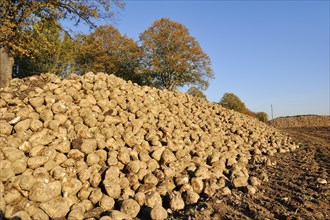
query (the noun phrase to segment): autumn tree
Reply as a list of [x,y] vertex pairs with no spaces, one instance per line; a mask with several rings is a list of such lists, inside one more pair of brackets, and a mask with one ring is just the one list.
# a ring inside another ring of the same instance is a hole
[[75,49],[74,41],[64,32],[62,32],[58,29],[49,28],[41,35],[37,35],[36,38],[39,38],[41,41],[44,37],[52,39],[52,43],[47,48],[42,46],[38,47],[41,49],[35,51],[28,56],[24,54],[20,54],[15,58],[15,62],[13,70],[13,77],[23,78],[29,76],[42,73],[49,72],[65,77],[68,73],[75,72],[76,68],[74,59]]
[[0,87],[6,86],[7,81],[11,80],[13,62],[15,57],[21,54],[29,56],[42,45],[46,47],[53,42],[41,42],[32,36],[35,34],[40,34],[45,31],[42,26],[38,29],[34,29],[37,22],[42,22],[52,23],[62,29],[64,28],[59,24],[55,22],[65,19],[68,19],[74,22],[76,25],[82,22],[94,27],[93,19],[98,18],[111,18],[113,13],[112,6],[115,5],[120,7],[124,6],[121,0],[86,0],[82,1],[62,0],[54,0],[50,1],[44,0],[5,0],[0,2],[0,59],[1,63],[0,68]]
[[191,95],[195,97],[201,98],[207,100],[206,96],[201,90],[194,86],[192,86],[192,87],[188,89],[187,94]]
[[226,108],[234,110],[238,112],[243,113],[247,112],[247,109],[245,105],[241,100],[239,97],[232,93],[225,93],[223,97],[221,99],[219,103],[222,106]]
[[[15,57],[15,62],[13,76],[21,78],[32,75],[46,72],[50,72],[60,74],[64,71],[71,66],[73,46],[71,38],[56,25],[51,24],[46,21],[42,22],[40,21],[34,25],[32,36],[35,39],[39,42],[44,42],[49,45],[37,44],[32,52],[28,55],[24,54],[20,54]],[[39,26],[45,26],[43,33],[38,33]]]
[[236,111],[250,116],[254,118],[257,118],[258,120],[263,122],[266,123],[268,122],[268,117],[267,113],[263,112],[254,112],[248,109],[238,96],[232,93],[225,93],[223,97],[221,99],[219,103],[221,105],[226,108],[231,109]]
[[268,123],[268,117],[267,113],[263,112],[257,112],[256,114],[259,120],[265,123]]
[[88,71],[103,72],[116,75],[127,80],[131,80],[135,82],[140,82],[139,77],[135,72],[135,71],[139,64],[140,50],[136,42],[128,37],[121,35],[117,29],[109,25],[104,25],[99,27],[92,33],[86,36],[80,35],[77,40],[82,42],[78,47],[76,58],[76,62],[80,72],[83,73]]
[[210,59],[204,52],[195,38],[191,36],[188,29],[183,25],[167,18],[163,18],[156,21],[146,30],[140,34],[140,42],[143,53],[142,66],[141,71],[147,74],[149,84],[162,89],[174,90],[185,85],[195,85],[203,89],[208,88],[208,79],[213,78],[213,72],[211,68],[211,64]]

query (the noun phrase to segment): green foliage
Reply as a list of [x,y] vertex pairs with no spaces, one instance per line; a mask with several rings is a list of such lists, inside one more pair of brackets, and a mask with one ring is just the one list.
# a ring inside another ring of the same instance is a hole
[[113,14],[110,5],[113,4],[122,7],[124,6],[123,2],[119,0],[100,0],[96,1],[92,0],[77,1],[67,0],[54,0],[50,1],[42,0],[22,0],[18,1],[6,0],[0,0],[0,16],[1,20],[0,33],[0,48],[4,48],[13,55],[17,55],[24,54],[28,56],[37,52],[40,47],[48,48],[49,44],[52,44],[52,41],[39,41],[35,36],[36,34],[42,36],[45,29],[42,27],[36,27],[35,23],[52,23],[62,30],[62,26],[56,21],[67,19],[74,21],[77,24],[81,22],[87,23],[92,27],[94,27],[93,18],[110,18]]
[[[59,21],[67,19],[74,22],[76,25],[82,22],[88,24],[91,28],[95,27],[94,21],[98,18],[111,18],[113,14],[113,6],[124,7],[124,3],[120,0],[86,0],[82,1],[62,0],[0,0],[0,49],[5,62],[2,62],[0,70],[0,87],[4,87],[12,77],[13,73],[13,61],[16,57],[16,68],[15,73],[20,76],[24,76],[37,73],[44,70],[52,71],[53,67],[57,68],[55,64],[59,60],[47,62],[61,53],[53,49],[58,47],[58,41],[48,34],[44,34],[53,30],[46,30],[48,26],[57,28],[67,33],[70,31],[62,27]],[[64,68],[61,75],[65,75],[65,69]],[[72,68],[71,63],[66,68]],[[20,69],[24,70],[22,73]]]
[[267,113],[263,112],[257,112],[256,114],[259,120],[265,123],[268,123],[268,117]]
[[[132,39],[121,35],[117,29],[108,25],[97,27],[93,33],[86,35],[77,35],[73,41],[69,35],[70,30],[66,30],[59,21],[65,19],[73,21],[77,24],[81,22],[89,24],[91,28],[95,27],[94,21],[98,18],[112,18],[112,6],[125,7],[122,0],[100,0],[96,1],[88,0],[81,1],[61,0],[46,1],[42,0],[23,0],[21,1],[0,1],[1,24],[0,29],[0,48],[10,59],[15,58],[14,76],[21,77],[47,72],[51,72],[64,76],[69,72],[77,72],[81,74],[89,71],[109,73],[140,84],[145,84],[164,89],[174,90],[186,85],[195,85],[199,88],[204,89],[208,88],[208,80],[214,77],[209,57],[204,53],[196,39],[191,36],[188,29],[181,24],[164,18],[154,22],[150,27],[140,35],[141,48]],[[196,96],[206,98],[203,93],[194,87],[191,93]],[[1,70],[0,76],[5,79],[4,75],[11,75],[10,71],[5,72]],[[12,65],[8,63],[8,68],[3,68],[10,70]]]
[[221,99],[219,103],[221,105],[226,108],[234,110],[241,113],[245,113],[248,112],[248,111],[245,105],[240,99],[239,97],[232,93],[225,93],[223,97]]
[[206,96],[201,90],[194,86],[192,86],[187,92],[187,94],[191,95],[195,97],[201,98],[207,100]]
[[209,57],[204,53],[196,39],[190,35],[189,30],[181,24],[166,18],[155,21],[147,30],[140,34],[140,40],[142,51],[143,51],[141,72],[146,73],[148,77],[148,83],[151,85],[161,89],[167,89],[172,90],[187,85],[196,85],[205,90],[208,86],[208,79],[213,77],[213,72],[211,68],[211,63]]
[[236,111],[250,116],[256,118],[261,121],[265,123],[269,122],[268,121],[268,115],[264,112],[258,112],[256,113],[246,108],[245,104],[241,101],[239,97],[232,93],[225,93],[223,97],[221,99],[219,103],[221,105],[226,108],[231,109]]
[[[57,74],[63,74],[64,71],[73,71],[73,43],[70,37],[55,25],[53,23],[39,22],[34,26],[36,27],[31,31],[32,35],[36,41],[43,42],[53,42],[46,46],[40,44],[36,45],[33,51],[28,56],[25,54],[20,54],[15,57],[15,63],[13,75],[20,78],[28,76],[47,72],[51,72]],[[39,26],[43,26],[43,33],[37,33],[36,30]]]
[[139,60],[141,55],[138,45],[131,39],[125,36],[122,36],[119,31],[112,26],[108,25],[104,25],[99,27],[92,33],[86,36],[80,34],[77,38],[77,42],[81,42],[77,46],[77,52],[75,58],[80,73],[84,73],[89,71],[98,72],[104,72],[118,76],[127,80],[131,80],[135,82],[141,83],[140,75],[136,74],[136,70],[139,64]]

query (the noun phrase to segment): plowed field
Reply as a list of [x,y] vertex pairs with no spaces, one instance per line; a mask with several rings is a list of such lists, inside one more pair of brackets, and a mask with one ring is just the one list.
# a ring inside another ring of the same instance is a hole
[[[190,207],[179,213],[174,213],[173,218],[180,219],[330,219],[330,127],[302,127],[298,128],[292,128],[282,129],[282,131],[289,133],[300,146],[295,152],[282,154],[277,154],[271,157],[271,163],[267,166],[250,165],[251,174],[265,179],[259,187],[257,192],[253,195],[251,195],[238,189],[233,190],[231,195],[225,196],[215,196],[200,203],[196,206]],[[320,178],[328,182],[322,185]]]

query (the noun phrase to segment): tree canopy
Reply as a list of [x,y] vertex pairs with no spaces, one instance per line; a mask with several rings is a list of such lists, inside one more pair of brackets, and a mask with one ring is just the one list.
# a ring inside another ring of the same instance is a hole
[[143,54],[141,71],[145,73],[149,76],[149,83],[154,86],[163,89],[173,90],[186,85],[195,85],[203,89],[208,88],[208,79],[213,78],[213,72],[211,68],[211,64],[210,59],[204,52],[195,38],[191,36],[188,29],[183,25],[167,18],[163,18],[156,21],[146,30],[140,34],[140,41]]
[[263,122],[266,123],[268,122],[268,117],[267,113],[263,112],[254,112],[250,110],[246,107],[244,103],[239,97],[232,93],[225,93],[223,97],[221,99],[219,103],[221,105],[226,108],[231,109],[236,111],[250,116],[258,119],[258,120]]
[[[16,77],[24,77],[32,75],[37,74],[48,72],[52,72],[58,74],[60,74],[68,68],[73,62],[72,58],[73,48],[72,40],[69,36],[59,29],[57,25],[53,25],[53,23],[38,22],[34,26],[32,31],[32,35],[35,40],[39,42],[52,42],[45,46],[41,44],[35,45],[35,49],[31,52],[29,56],[25,54],[18,54],[15,58],[15,62],[13,75]],[[37,33],[36,29],[42,25],[46,25],[42,33]]]
[[194,86],[192,86],[192,87],[188,89],[187,94],[191,95],[195,97],[200,98],[207,100],[206,96],[201,90]]
[[87,35],[79,34],[72,39],[69,34],[70,30],[63,28],[60,21],[64,19],[70,19],[76,24],[83,22],[95,27],[93,22],[95,18],[108,18],[113,15],[109,5],[123,6],[122,0],[100,0],[94,1],[90,0],[82,1],[60,0],[48,1],[42,0],[0,1],[1,11],[1,25],[0,46],[2,63],[0,71],[0,87],[4,86],[4,82],[10,79],[13,60],[15,60],[14,76],[22,77],[45,72],[53,72],[59,74],[73,70],[82,74],[89,71],[109,73],[140,84],[145,84],[162,89],[174,90],[187,85],[193,86],[189,92],[196,96],[206,97],[199,89],[206,89],[208,85],[208,80],[213,77],[210,59],[204,52],[195,38],[191,36],[188,29],[181,24],[165,18],[156,21],[146,30],[140,34],[140,46],[134,40],[120,34],[119,30],[109,25],[98,26],[93,33]]
[[54,42],[51,38],[46,37],[45,33],[48,26],[56,27],[68,33],[71,30],[65,30],[59,21],[66,19],[73,21],[75,25],[83,22],[87,24],[91,27],[96,27],[92,19],[103,18],[111,18],[113,14],[112,6],[124,7],[124,3],[120,0],[86,0],[82,1],[62,0],[0,0],[0,58],[1,62],[0,71],[0,87],[4,87],[12,77],[12,73],[14,58],[20,57],[28,61],[23,55],[32,57],[42,51],[47,51],[53,46]]
[[223,97],[221,99],[219,103],[221,105],[226,108],[234,110],[238,112],[243,113],[247,112],[247,109],[245,105],[241,100],[239,97],[232,93],[225,93]]
[[114,74],[127,80],[138,82],[138,76],[135,72],[139,64],[140,50],[136,42],[126,36],[122,36],[118,30],[112,26],[108,25],[104,25],[99,27],[92,33],[86,36],[80,35],[76,40],[81,43],[77,45],[78,50],[76,56],[76,63],[80,72],[83,73],[90,71],[99,72],[105,72],[109,74]]
[[263,112],[257,112],[256,114],[259,120],[265,123],[268,123],[268,119],[269,121],[267,113]]
[[[35,50],[34,44],[40,46],[41,42],[38,42],[33,36],[33,34],[40,34],[46,29],[42,26],[36,27],[33,25],[38,22],[44,23],[42,22],[52,23],[62,29],[62,26],[57,21],[65,19],[68,19],[72,21],[76,24],[84,22],[94,28],[93,18],[109,18],[113,15],[111,5],[111,3],[120,7],[124,6],[123,2],[119,0],[86,0],[82,1],[62,0],[54,0],[50,1],[44,0],[9,0],[0,2],[0,9],[1,21],[0,32],[2,33],[0,36],[0,47],[4,47],[13,54],[29,54]],[[42,42],[43,44],[52,42]]]

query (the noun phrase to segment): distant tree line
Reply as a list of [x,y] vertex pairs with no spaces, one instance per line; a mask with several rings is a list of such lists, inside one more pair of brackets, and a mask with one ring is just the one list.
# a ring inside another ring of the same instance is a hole
[[[260,121],[265,122],[263,123],[268,123],[268,117],[267,113],[263,112],[254,112],[248,109],[243,101],[236,95],[232,93],[225,93],[218,103],[219,104],[224,107],[228,109],[231,109],[240,113],[242,113],[258,119]],[[187,94],[191,95],[198,98],[207,99],[205,94],[199,89],[198,88],[193,86],[189,90],[188,88]]]
[[268,123],[268,117],[267,113],[263,112],[254,112],[250,110],[246,107],[244,103],[239,97],[232,93],[225,93],[223,97],[221,99],[219,103],[221,105],[226,108],[231,109],[236,111],[250,116],[256,118],[265,123]]

